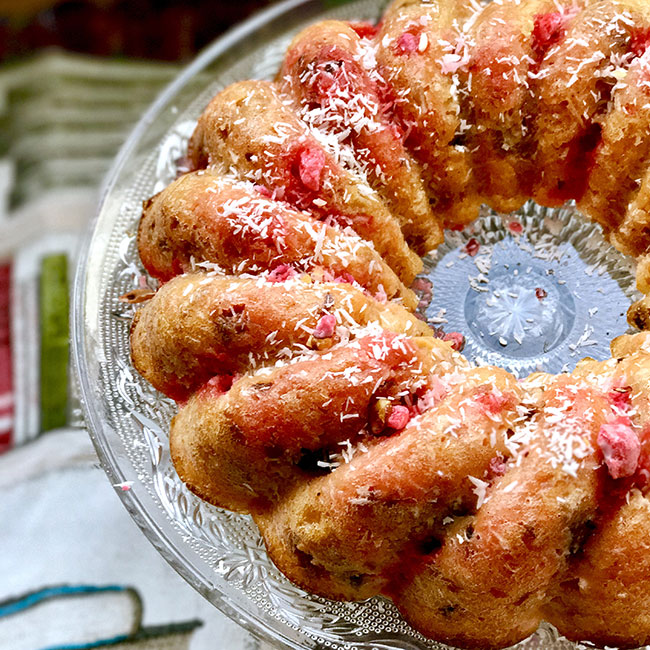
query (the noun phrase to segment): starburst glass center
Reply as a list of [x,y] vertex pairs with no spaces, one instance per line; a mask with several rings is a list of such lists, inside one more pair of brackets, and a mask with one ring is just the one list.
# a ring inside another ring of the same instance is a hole
[[520,376],[541,370],[554,373],[571,370],[584,357],[603,359],[610,357],[609,342],[629,330],[625,312],[639,296],[635,290],[633,262],[614,249],[604,238],[599,226],[584,219],[573,206],[550,210],[530,202],[515,215],[500,216],[487,209],[468,231],[450,233],[434,258],[425,260],[426,268],[419,285],[428,284],[427,296],[420,309],[433,326],[462,333],[465,338],[464,354],[475,363],[498,365]]

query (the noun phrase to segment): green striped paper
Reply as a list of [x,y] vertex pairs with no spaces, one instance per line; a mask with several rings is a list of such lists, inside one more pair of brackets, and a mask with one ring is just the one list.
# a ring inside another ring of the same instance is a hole
[[55,254],[43,258],[40,279],[40,323],[41,339],[40,362],[40,412],[41,432],[65,426],[67,419],[69,336],[69,303],[68,280],[68,263],[66,254]]

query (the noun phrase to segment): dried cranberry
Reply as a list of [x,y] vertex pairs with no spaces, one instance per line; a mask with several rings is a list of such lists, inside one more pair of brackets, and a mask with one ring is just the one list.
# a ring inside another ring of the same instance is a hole
[[471,257],[475,257],[478,253],[480,248],[480,244],[475,238],[471,238],[467,243],[465,247],[466,253]]

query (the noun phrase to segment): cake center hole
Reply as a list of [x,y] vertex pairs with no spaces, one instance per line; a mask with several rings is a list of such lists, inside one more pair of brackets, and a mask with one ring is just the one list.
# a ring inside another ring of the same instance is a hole
[[604,238],[600,226],[583,218],[573,206],[550,210],[530,202],[514,215],[500,216],[485,208],[479,219],[462,233],[450,232],[434,258],[426,258],[421,282],[428,281],[433,284],[432,298],[421,303],[421,311],[433,327],[442,327],[445,332],[458,331],[466,337],[464,355],[476,363],[498,365],[521,377],[536,371],[557,373],[571,371],[579,360],[587,356],[602,360],[610,357],[609,342],[629,330],[626,318],[627,309],[639,296],[635,288],[634,263],[614,249]]

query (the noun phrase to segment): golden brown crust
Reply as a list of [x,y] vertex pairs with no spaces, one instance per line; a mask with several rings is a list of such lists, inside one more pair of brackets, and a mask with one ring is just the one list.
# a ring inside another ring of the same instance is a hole
[[[379,593],[390,593],[391,575],[403,570],[420,548],[426,549],[434,534],[444,536],[440,521],[453,509],[472,507],[475,501],[469,476],[482,476],[496,454],[508,454],[505,442],[508,430],[516,422],[520,391],[512,376],[497,368],[472,369],[455,378],[452,372],[444,373],[444,363],[436,367],[438,389],[449,391],[439,404],[415,418],[396,436],[366,442],[369,451],[355,456],[331,474],[300,484],[270,511],[259,518],[263,535],[267,538],[269,529],[293,546],[293,553],[310,560],[310,565],[294,566],[289,578],[300,583],[308,583],[311,590],[328,596],[316,575],[310,575],[310,566],[325,569],[329,577],[328,588],[334,583],[351,598],[358,599]],[[498,396],[508,414],[496,423],[477,397]],[[462,423],[457,423],[459,409],[465,413]]]
[[199,148],[190,155],[194,159],[205,157],[211,166],[223,173],[230,172],[241,178],[264,186],[273,196],[325,218],[332,218],[352,227],[360,237],[372,242],[377,250],[405,283],[409,284],[422,267],[420,258],[408,248],[397,221],[376,194],[363,181],[344,169],[313,135],[290,107],[284,104],[272,84],[261,81],[247,81],[234,84],[221,91],[210,103],[200,118],[191,146]]
[[599,118],[611,95],[615,80],[605,74],[611,58],[625,53],[630,31],[629,24],[622,15],[620,4],[613,0],[590,3],[582,11],[566,13],[565,37],[546,54],[534,81],[534,87],[538,100],[533,120],[534,137],[537,143],[535,158],[537,180],[533,196],[542,205],[557,206],[572,198],[580,198],[584,190],[589,169],[589,157],[599,143],[601,129]]
[[[505,371],[487,368],[468,370],[443,342],[432,347],[433,339],[395,339],[382,334],[240,380],[223,396],[200,390],[179,413],[172,426],[172,453],[181,477],[193,490],[213,503],[254,514],[272,559],[291,580],[317,594],[336,599],[361,599],[380,593],[392,597],[408,620],[429,636],[465,647],[502,647],[526,637],[544,617],[574,638],[591,637],[586,624],[600,616],[595,592],[577,600],[571,596],[576,575],[592,581],[601,569],[609,578],[599,580],[598,594],[647,597],[645,588],[619,563],[616,575],[594,558],[602,551],[599,534],[631,559],[645,550],[645,542],[627,544],[621,522],[645,516],[603,499],[613,488],[626,491],[641,475],[615,483],[603,465],[599,439],[603,426],[623,408],[619,396],[629,394],[632,424],[641,432],[650,424],[650,354],[645,333],[635,340],[620,339],[612,346],[623,362],[583,362],[573,378],[539,375],[519,384]],[[373,430],[370,416],[384,400],[399,404],[409,393],[415,405],[431,389],[438,399],[394,433]],[[636,610],[628,621],[634,637],[624,635],[625,623],[607,626],[602,621],[594,639],[630,645],[646,641],[645,615]],[[332,455],[341,443],[351,451],[330,474]],[[621,616],[625,608],[615,603],[609,611]],[[559,607],[564,598],[571,598],[572,608]],[[315,458],[325,459],[322,470],[313,464]]]
[[641,330],[650,330],[650,295],[646,295],[641,299],[632,304],[628,310],[627,315],[627,319],[630,325],[635,328]]
[[404,285],[373,248],[354,235],[342,232],[286,205],[269,199],[249,184],[235,182],[210,171],[201,171],[184,175],[147,202],[144,208],[138,232],[138,244],[140,256],[149,274],[165,282],[178,274],[194,270],[196,264],[206,262],[217,265],[227,273],[256,273],[273,270],[289,264],[293,271],[315,273],[324,279],[351,278],[372,293],[399,300],[412,310],[417,303],[414,293]]
[[[635,257],[643,256],[650,252],[650,169],[647,169],[640,179],[634,178],[634,184],[639,186],[632,200],[627,207],[623,220],[611,236],[612,243],[620,250],[626,254]],[[640,289],[644,293],[648,293],[648,288],[641,283]],[[610,214],[617,215],[616,210],[612,210]],[[646,128],[650,128],[650,120],[649,118]],[[650,106],[650,94],[647,102]],[[650,73],[647,80],[650,82]]]
[[488,4],[473,21],[466,34],[468,63],[461,71],[461,77],[467,92],[461,105],[466,126],[464,138],[472,157],[472,167],[478,192],[493,209],[505,213],[518,209],[531,195],[531,186],[535,165],[533,158],[535,144],[528,117],[536,112],[535,94],[528,75],[536,71],[538,54],[534,48],[533,36],[535,16],[557,10],[553,0],[506,0]]
[[637,288],[641,293],[646,294],[650,293],[650,255],[644,255],[637,259],[636,276],[636,282]]
[[[650,65],[647,56],[634,59],[627,68],[621,66],[614,71],[620,78],[613,89],[611,105],[603,123],[601,141],[595,154],[586,192],[579,204],[580,209],[602,225],[606,232],[612,232],[618,248],[627,254],[637,256],[643,253],[650,242],[649,234],[634,226],[639,219],[637,213],[649,205],[650,197],[647,176],[647,162],[650,151],[650,140],[639,135],[650,130],[650,87],[647,82],[650,78]],[[611,183],[612,171],[616,170],[617,183]],[[647,227],[648,217],[641,219]]]
[[[296,276],[292,282],[274,283],[262,278],[243,278],[213,275],[198,272],[177,277],[163,286],[136,316],[131,330],[131,355],[134,366],[156,389],[181,402],[216,375],[238,375],[258,366],[269,365],[280,359],[287,359],[303,350],[324,350],[355,336],[355,330],[374,324],[388,331],[428,337],[434,334],[427,325],[396,304],[384,305],[350,285],[315,282],[308,276]],[[319,330],[319,323],[330,314],[336,320],[330,332]]]
[[[380,95],[386,91],[384,81],[374,68],[374,60],[362,46],[360,37],[347,23],[340,21],[323,21],[307,28],[295,37],[286,54],[278,79],[280,93],[292,100],[299,117],[336,140],[336,147],[342,148],[354,165],[380,195],[389,209],[398,219],[407,242],[420,255],[436,248],[443,240],[441,223],[432,213],[421,176],[422,170],[405,149],[399,131],[391,122],[385,100]],[[350,135],[342,140],[335,135],[347,130]]]
[[[612,352],[619,360],[612,372],[613,385],[623,387],[630,405],[629,416],[637,429],[642,432],[640,470],[638,477],[608,483],[598,513],[591,525],[592,533],[581,551],[573,555],[549,595],[544,614],[570,639],[590,638],[597,644],[635,647],[650,641],[648,606],[650,602],[650,557],[648,553],[650,525],[650,503],[647,496],[650,442],[650,332],[643,332],[635,335],[620,337],[612,343]],[[605,362],[591,369],[591,376],[603,369]]]
[[650,590],[647,579],[650,574],[650,500],[638,490],[629,495],[629,501],[611,509],[607,516],[600,518],[597,523],[598,535],[593,535],[582,551],[567,567],[564,580],[560,582],[545,608],[547,617],[551,619],[562,634],[576,642],[589,637],[597,646],[609,645],[624,648],[638,647],[650,641]]
[[[488,488],[484,503],[475,516],[463,518],[454,524],[444,539],[442,547],[396,595],[396,602],[407,618],[433,637],[466,647],[478,645],[489,647],[505,647],[522,639],[535,631],[542,619],[541,608],[546,599],[546,593],[565,561],[565,557],[596,509],[597,468],[601,464],[596,440],[600,427],[607,419],[609,406],[602,396],[579,382],[559,379],[544,393],[545,408],[531,420],[529,426],[535,429],[525,454],[519,457],[519,462]],[[551,458],[557,458],[557,438],[543,433],[550,422],[558,429],[557,410],[562,412],[564,435],[579,437],[586,450],[575,476],[570,475],[562,464],[549,462]],[[426,603],[426,613],[420,603]]]
[[[219,386],[208,385],[192,396],[174,419],[169,436],[175,466],[182,479],[203,498],[216,505],[239,511],[260,512],[260,503],[267,506],[302,476],[299,464],[305,452],[315,452],[335,448],[339,442],[356,437],[360,423],[366,422],[369,406],[379,398],[390,397],[423,380],[423,374],[415,372],[419,365],[425,368],[435,360],[428,355],[429,342],[424,344],[424,351],[412,340],[388,333],[362,338],[311,358],[241,378],[223,395]],[[451,349],[446,343],[436,342],[439,356],[453,357]]]
[[434,211],[443,218],[446,226],[464,224],[474,219],[481,200],[473,183],[469,153],[465,146],[454,141],[461,128],[461,114],[456,82],[451,67],[444,73],[442,64],[444,57],[454,51],[456,42],[463,24],[472,11],[469,2],[453,0],[429,3],[398,0],[390,5],[383,16],[376,39],[378,69],[388,85],[397,120],[407,134],[405,144],[421,165]]

